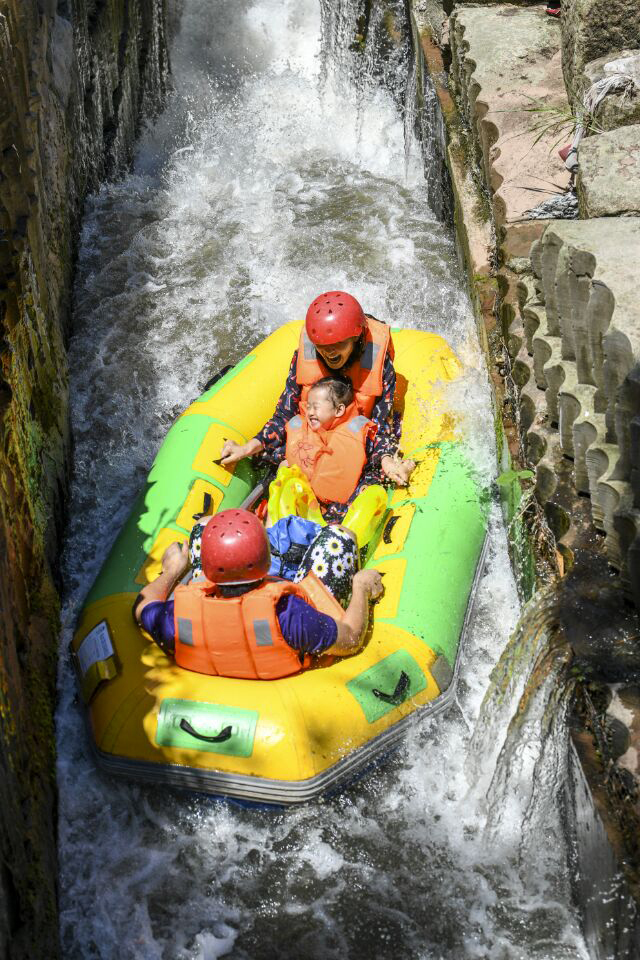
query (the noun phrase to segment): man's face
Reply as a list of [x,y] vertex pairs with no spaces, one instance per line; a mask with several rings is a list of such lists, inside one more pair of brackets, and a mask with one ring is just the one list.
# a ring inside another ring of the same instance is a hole
[[330,369],[335,370],[342,368],[349,359],[358,340],[358,337],[351,337],[337,343],[323,346],[316,345],[316,350],[324,362]]

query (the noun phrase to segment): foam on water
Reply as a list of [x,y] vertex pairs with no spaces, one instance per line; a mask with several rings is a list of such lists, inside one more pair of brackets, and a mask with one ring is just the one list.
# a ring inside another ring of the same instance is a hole
[[[486,832],[501,819],[500,803],[484,801],[488,778],[467,776],[471,734],[493,667],[517,619],[518,604],[500,519],[492,516],[490,553],[462,667],[457,706],[449,715],[422,725],[394,757],[344,795],[283,813],[249,810],[203,797],[111,781],[98,774],[90,758],[66,651],[79,607],[128,512],[170,423],[216,369],[239,358],[280,323],[300,316],[317,292],[331,287],[353,290],[368,311],[395,324],[440,332],[455,346],[467,369],[449,398],[465,424],[477,467],[489,480],[496,468],[488,382],[449,229],[438,223],[428,207],[419,146],[408,143],[396,99],[374,84],[347,82],[331,68],[351,56],[336,41],[314,0],[184,0],[181,27],[171,54],[176,86],[165,112],[141,139],[133,173],[105,187],[87,204],[77,275],[71,360],[75,459],[68,539],[63,562],[66,582],[58,720],[62,937],[66,960],[208,960],[223,955],[254,960],[273,958],[519,958],[553,960],[584,955],[566,892],[563,845],[529,880],[518,867],[518,830]],[[506,715],[499,730],[487,731],[487,765],[508,723]]]

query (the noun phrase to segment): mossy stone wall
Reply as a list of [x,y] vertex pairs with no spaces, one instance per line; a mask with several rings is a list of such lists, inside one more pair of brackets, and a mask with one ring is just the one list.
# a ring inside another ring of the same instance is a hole
[[58,625],[59,554],[69,450],[68,391],[66,353],[74,248],[84,196],[105,176],[127,164],[141,113],[159,102],[167,73],[164,0],[2,0],[0,23],[0,863],[0,956],[13,960],[56,959],[57,951],[55,818],[55,752],[53,719]]

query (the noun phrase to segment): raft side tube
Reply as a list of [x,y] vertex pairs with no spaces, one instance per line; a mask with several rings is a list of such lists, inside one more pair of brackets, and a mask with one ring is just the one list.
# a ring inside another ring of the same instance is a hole
[[90,735],[92,751],[97,764],[104,772],[117,777],[131,778],[209,794],[218,797],[236,799],[259,805],[286,807],[310,801],[332,790],[341,789],[360,776],[379,759],[397,747],[413,728],[427,717],[436,716],[445,711],[454,703],[462,651],[465,645],[478,587],[485,565],[488,542],[486,537],[481,551],[468,600],[459,647],[449,685],[436,699],[404,717],[360,748],[344,757],[328,769],[313,777],[300,781],[277,780],[169,763],[163,765],[115,756],[98,748]]

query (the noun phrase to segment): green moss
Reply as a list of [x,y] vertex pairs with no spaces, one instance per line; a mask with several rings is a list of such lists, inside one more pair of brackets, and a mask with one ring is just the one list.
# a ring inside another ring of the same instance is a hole
[[456,164],[460,165],[461,167],[465,167],[467,162],[465,151],[460,141],[456,138],[451,140],[448,146],[450,154]]
[[520,476],[520,471],[512,470],[510,482],[500,485],[500,493],[504,516],[507,524],[509,547],[519,588],[524,599],[530,599],[536,588],[536,562],[527,521],[527,511],[533,500],[533,488],[530,481],[523,481]]
[[60,627],[60,599],[50,579],[46,577],[42,581],[38,589],[34,592],[30,594],[30,606],[33,614],[41,617],[46,620],[53,635],[58,634]]
[[472,274],[472,283],[481,290],[490,290],[496,292],[498,291],[498,279],[493,276],[488,276],[485,274]]
[[450,156],[455,163],[470,174],[476,195],[472,210],[473,217],[480,223],[491,223],[493,216],[493,212],[490,192],[483,179],[475,154],[469,131],[462,123],[459,113],[456,108],[454,115],[453,109],[448,115],[449,119],[447,126],[450,138],[448,146]]
[[475,218],[482,223],[489,223],[492,218],[492,208],[490,199],[486,190],[478,186],[476,181],[476,191],[477,195],[473,205],[472,211]]
[[505,443],[504,426],[501,417],[494,411],[494,428],[496,448],[497,460],[499,464],[502,464],[505,447]]
[[62,422],[64,412],[63,403],[59,393],[56,389],[58,382],[52,378],[41,382],[37,382],[32,392],[32,401],[36,415],[44,433],[48,433]]

